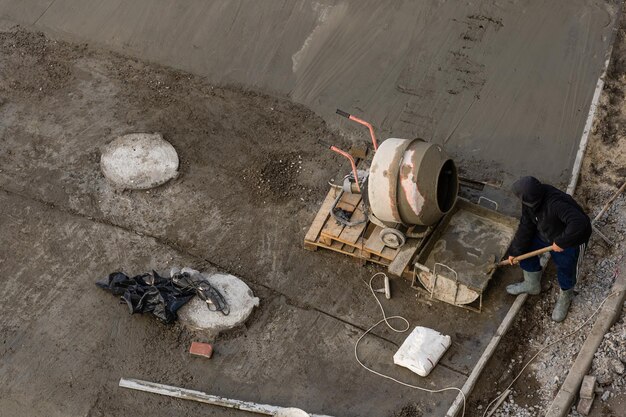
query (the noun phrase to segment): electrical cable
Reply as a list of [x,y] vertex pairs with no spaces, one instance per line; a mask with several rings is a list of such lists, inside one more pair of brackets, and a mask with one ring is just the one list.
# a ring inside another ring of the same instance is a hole
[[[411,327],[407,319],[398,315],[387,317],[383,307],[372,286],[372,282],[374,278],[380,275],[384,278],[388,276],[383,272],[378,272],[371,277],[368,286],[378,305],[384,318],[380,320],[361,335],[356,342],[354,348],[354,354],[357,361],[363,368],[372,373],[383,378],[387,379],[407,387],[430,393],[439,393],[447,391],[456,391],[461,394],[463,401],[463,405],[461,417],[463,417],[465,413],[465,408],[466,400],[465,395],[462,390],[456,387],[448,387],[440,389],[429,389],[403,382],[392,377],[373,370],[367,366],[359,359],[357,349],[361,340],[375,328],[380,324],[384,322],[391,330],[397,333],[404,333]],[[402,320],[406,326],[404,329],[394,328],[388,321],[392,319]]]
[[[592,318],[598,313],[600,309],[609,298],[620,293],[622,291],[617,291],[609,294],[600,304],[597,308],[582,325],[577,328],[573,331],[546,345],[539,349],[526,363],[517,375],[509,385],[503,390],[501,394],[494,398],[486,407],[482,417],[485,417],[491,407],[506,391],[510,389],[523,373],[530,364],[541,352],[550,347],[556,344],[578,332],[589,323]],[[549,412],[551,407],[551,405],[546,412],[546,416]]]

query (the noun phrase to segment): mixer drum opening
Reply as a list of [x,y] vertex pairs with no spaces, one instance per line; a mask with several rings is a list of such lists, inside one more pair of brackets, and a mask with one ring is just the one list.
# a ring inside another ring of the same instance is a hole
[[368,198],[372,214],[377,219],[391,225],[396,224],[428,226],[435,224],[455,205],[458,189],[457,170],[454,163],[439,145],[426,142],[420,139],[413,140],[394,138],[390,138],[381,143],[373,158],[368,179]]
[[454,205],[458,191],[458,179],[456,166],[453,161],[450,159],[445,162],[440,171],[437,182],[437,200],[440,212],[447,213]]

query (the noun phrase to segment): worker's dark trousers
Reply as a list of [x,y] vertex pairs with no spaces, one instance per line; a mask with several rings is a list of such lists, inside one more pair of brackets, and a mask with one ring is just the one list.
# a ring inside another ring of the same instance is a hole
[[[559,285],[562,290],[568,290],[574,287],[576,283],[579,269],[586,246],[586,243],[576,247],[565,248],[563,252],[559,252],[551,251],[550,253],[557,267],[557,276]],[[519,262],[522,269],[528,272],[536,272],[541,271],[540,258],[537,256],[523,260]],[[543,241],[539,236],[535,236],[530,248],[527,248],[529,252],[538,249],[543,248],[552,244],[548,242]]]

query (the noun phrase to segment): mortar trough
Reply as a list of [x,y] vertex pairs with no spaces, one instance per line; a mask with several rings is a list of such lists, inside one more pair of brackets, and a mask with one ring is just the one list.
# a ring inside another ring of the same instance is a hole
[[470,202],[459,197],[452,210],[441,220],[418,255],[414,263],[414,286],[418,280],[431,297],[457,306],[467,306],[477,301],[479,311],[482,304],[482,295],[495,271],[491,266],[495,259],[502,259],[512,240],[517,227],[518,220],[498,212]]

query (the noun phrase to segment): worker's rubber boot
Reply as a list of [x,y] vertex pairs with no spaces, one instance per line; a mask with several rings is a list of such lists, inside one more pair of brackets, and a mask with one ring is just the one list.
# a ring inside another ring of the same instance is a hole
[[538,295],[541,291],[541,284],[540,282],[543,271],[533,272],[523,271],[524,281],[514,284],[509,285],[505,288],[507,292],[512,295],[518,295],[523,293],[527,293],[533,295]]
[[566,317],[568,313],[572,300],[574,296],[574,292],[573,288],[568,290],[560,290],[560,293],[552,314],[552,320],[556,322],[562,322]]

